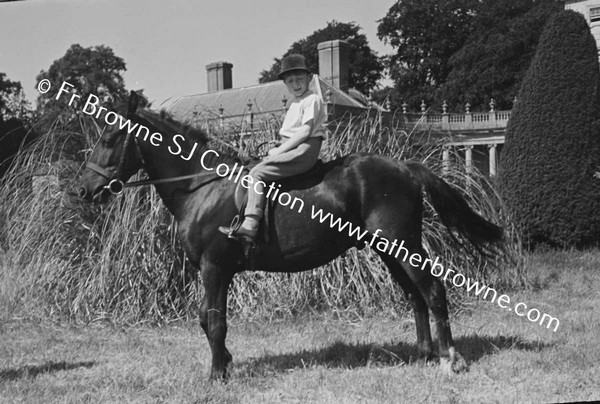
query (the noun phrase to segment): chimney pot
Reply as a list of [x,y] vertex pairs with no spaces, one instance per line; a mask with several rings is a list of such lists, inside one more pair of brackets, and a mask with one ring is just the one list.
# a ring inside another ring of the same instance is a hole
[[321,78],[335,87],[347,92],[349,88],[349,64],[348,60],[349,46],[348,42],[341,40],[333,40],[318,43],[319,63],[319,74]]
[[232,88],[232,72],[233,64],[223,61],[215,62],[206,65],[207,77],[207,92],[214,92]]

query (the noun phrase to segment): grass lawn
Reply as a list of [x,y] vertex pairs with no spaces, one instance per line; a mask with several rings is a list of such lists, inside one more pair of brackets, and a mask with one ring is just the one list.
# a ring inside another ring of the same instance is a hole
[[210,384],[206,379],[209,368],[209,349],[197,321],[160,327],[125,327],[94,324],[84,326],[11,320],[0,323],[0,402],[48,403],[115,402],[163,403],[253,402],[396,403],[432,402],[455,403],[537,403],[600,399],[600,347],[597,342],[600,335],[600,318],[597,309],[600,304],[600,251],[588,252],[552,252],[530,256],[527,264],[533,288],[520,291],[498,291],[508,294],[514,302],[520,301],[560,319],[560,327],[554,332],[500,308],[494,303],[472,301],[471,309],[451,321],[457,347],[470,366],[470,371],[451,377],[444,375],[437,366],[416,360],[414,320],[410,318],[355,318],[348,314],[341,319],[329,314],[268,322],[251,322],[236,318],[230,321],[228,345],[234,357],[230,382]]

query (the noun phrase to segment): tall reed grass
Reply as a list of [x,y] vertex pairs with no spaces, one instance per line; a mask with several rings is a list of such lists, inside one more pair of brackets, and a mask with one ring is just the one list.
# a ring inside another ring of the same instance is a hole
[[[0,241],[3,251],[0,255],[0,319],[27,317],[50,317],[82,321],[109,320],[123,323],[160,322],[196,316],[199,299],[203,292],[194,270],[186,261],[176,234],[176,225],[165,209],[153,188],[133,188],[103,207],[84,203],[75,194],[82,163],[99,136],[99,129],[92,121],[82,118],[64,126],[59,118],[49,124],[40,140],[18,157],[0,191]],[[381,312],[394,316],[404,315],[409,308],[399,286],[395,284],[375,253],[367,248],[361,251],[350,250],[334,261],[322,267],[298,274],[271,274],[260,272],[245,272],[236,276],[230,292],[229,306],[231,314],[248,318],[272,318],[325,310],[361,316]],[[422,161],[442,175],[440,146],[419,144],[417,136],[400,129],[384,127],[378,116],[366,116],[348,117],[337,127],[322,151],[322,158],[327,160],[353,152],[373,152],[399,159],[414,159]],[[512,287],[524,280],[517,263],[520,253],[511,228],[503,252],[491,260],[484,260],[465,245],[461,247],[435,217],[434,212],[428,204],[424,218],[424,244],[431,253],[438,255],[446,267],[451,267],[467,276],[501,287]],[[501,200],[486,177],[477,173],[467,176],[462,168],[454,167],[442,177],[465,194],[471,206],[485,217],[507,227]],[[256,146],[275,137],[277,126],[270,120],[263,126],[257,125],[255,134],[234,147],[242,156],[248,156]],[[451,306],[459,309],[464,303],[464,290],[449,290]],[[226,143],[237,141],[230,131],[227,135],[211,128],[222,140],[210,146],[221,150]]]

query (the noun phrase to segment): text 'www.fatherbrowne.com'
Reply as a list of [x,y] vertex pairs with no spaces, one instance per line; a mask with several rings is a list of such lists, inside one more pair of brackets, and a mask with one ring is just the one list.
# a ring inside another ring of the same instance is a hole
[[[502,294],[498,297],[498,291],[478,281],[474,281],[450,268],[444,268],[437,256],[434,261],[429,258],[423,259],[419,253],[411,253],[404,245],[404,239],[400,242],[395,239],[391,242],[380,235],[382,229],[377,229],[371,236],[370,240],[364,242],[380,251],[400,259],[404,262],[408,262],[412,266],[424,270],[429,263],[431,274],[446,281],[450,281],[456,287],[465,287],[468,293],[472,293],[491,303],[495,302],[503,309],[513,312],[521,317],[525,317],[531,322],[536,323],[549,329],[554,326],[553,331],[556,332],[560,324],[559,319],[534,308],[529,309],[525,303],[519,302],[513,305],[509,296]],[[347,233],[350,237],[354,237],[361,242],[370,232],[348,221],[344,221],[321,209],[316,209],[313,205],[311,213],[311,219],[328,224],[332,229],[336,229],[341,233]]]

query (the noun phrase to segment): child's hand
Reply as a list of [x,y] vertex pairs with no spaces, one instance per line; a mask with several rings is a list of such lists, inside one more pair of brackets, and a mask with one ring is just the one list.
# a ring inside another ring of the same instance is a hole
[[269,150],[268,152],[268,156],[271,157],[275,156],[281,153],[278,147],[276,147],[274,148]]

